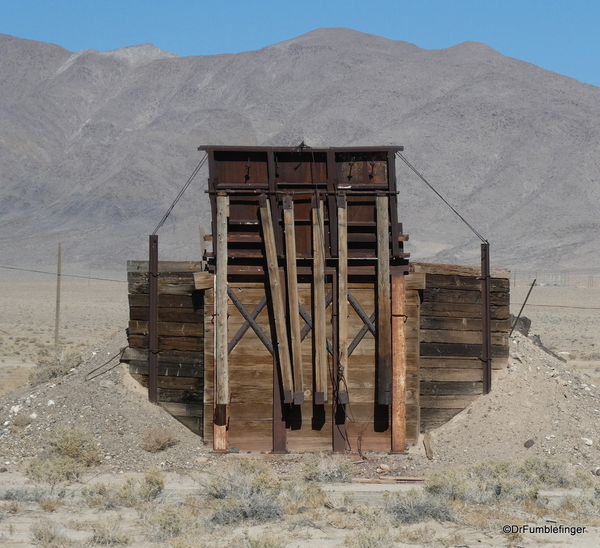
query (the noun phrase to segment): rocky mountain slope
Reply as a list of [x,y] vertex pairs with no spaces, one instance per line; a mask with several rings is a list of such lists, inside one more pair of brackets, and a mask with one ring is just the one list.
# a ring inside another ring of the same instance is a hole
[[[2,263],[36,268],[54,265],[56,242],[63,241],[65,268],[72,272],[123,271],[125,259],[146,257],[147,238],[201,158],[196,146],[203,144],[295,146],[303,140],[312,147],[404,144],[406,156],[491,244],[494,266],[529,268],[576,268],[600,266],[596,234],[598,226],[600,89],[502,55],[480,43],[465,43],[443,50],[423,50],[413,45],[344,29],[322,29],[260,50],[235,54],[181,58],[147,44],[108,52],[86,50],[74,54],[54,45],[0,35],[0,248]],[[408,248],[414,258],[444,262],[478,262],[479,241],[405,165],[399,163],[400,218],[411,238]],[[197,224],[209,225],[205,170],[201,172],[161,232],[161,256],[170,259],[195,259],[198,255]]]

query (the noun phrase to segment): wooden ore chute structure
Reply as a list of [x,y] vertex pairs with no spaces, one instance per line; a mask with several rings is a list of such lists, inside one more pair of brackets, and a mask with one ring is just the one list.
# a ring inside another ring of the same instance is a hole
[[209,193],[212,212],[212,234],[203,237],[213,245],[202,261],[158,261],[157,236],[150,236],[150,261],[128,261],[129,307],[128,347],[122,357],[134,378],[149,389],[149,397],[218,451],[287,451],[362,450],[402,452],[424,432],[441,426],[491,388],[492,370],[507,367],[509,320],[509,272],[489,267],[489,245],[484,240],[481,267],[409,262],[402,246],[407,239],[397,218],[398,197],[394,164],[400,147],[325,148],[204,147],[209,165]]
[[[404,337],[405,279],[409,265],[402,247],[406,238],[397,219],[397,193],[395,173],[395,153],[402,148],[266,148],[206,147],[209,169],[209,190],[212,212],[213,253],[207,254],[208,270],[215,274],[214,305],[214,398],[213,447],[224,452],[231,445],[265,449],[263,442],[248,440],[233,427],[259,406],[271,405],[273,452],[287,452],[292,437],[302,430],[309,433],[330,429],[330,445],[321,438],[317,447],[342,451],[348,448],[348,417],[351,410],[354,420],[373,433],[387,432],[386,450],[405,451],[405,409],[406,353]],[[272,395],[251,380],[262,367],[264,378],[270,375],[258,360],[267,358],[272,372]],[[258,353],[243,351],[249,333],[262,343]],[[229,320],[232,304],[243,320],[240,326]],[[265,309],[268,318],[267,327],[256,320]],[[390,444],[391,417],[398,418]],[[297,448],[305,444],[299,436]],[[349,323],[351,310],[355,321]]]

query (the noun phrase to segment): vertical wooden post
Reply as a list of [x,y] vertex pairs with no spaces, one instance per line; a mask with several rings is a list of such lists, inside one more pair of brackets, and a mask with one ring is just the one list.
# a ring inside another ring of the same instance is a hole
[[55,321],[55,346],[58,347],[60,340],[59,336],[60,328],[60,302],[61,280],[61,276],[62,248],[62,244],[58,242],[57,269],[57,275],[56,298]]
[[325,273],[325,254],[324,221],[322,202],[319,196],[316,196],[312,211],[313,268],[313,331],[315,386],[314,403],[320,406],[328,400],[328,358],[326,344],[326,316]]
[[218,195],[216,199],[217,204],[216,235],[216,267],[215,290],[215,361],[216,377],[214,423],[213,444],[214,451],[225,452],[228,444],[227,429],[229,393],[228,340],[228,298],[227,294],[228,250],[227,242],[228,236],[228,214],[229,198],[225,195]]
[[151,403],[158,404],[158,354],[159,350],[158,343],[158,278],[159,274],[158,269],[158,235],[150,235],[149,240],[149,257],[148,280],[149,302],[148,343],[148,398]]
[[487,394],[491,391],[492,381],[492,348],[491,325],[491,284],[490,269],[489,242],[481,243],[481,273],[482,307],[482,352],[483,382],[483,393]]
[[392,276],[391,282],[392,286],[392,317],[391,321],[392,339],[392,428],[391,453],[404,453],[406,444],[406,375],[407,367],[406,334],[405,278],[403,274]]
[[290,318],[291,348],[294,394],[293,399],[295,405],[300,405],[304,403],[304,388],[300,325],[296,253],[295,227],[294,216],[294,205],[291,196],[285,196],[283,200],[283,209],[285,236],[285,245],[287,280],[288,307]]
[[345,196],[338,196],[337,202],[338,220],[338,297],[337,305],[338,307],[338,331],[339,335],[338,372],[338,400],[340,404],[346,404],[349,402],[348,397],[347,376],[348,364],[348,253],[347,230],[347,205]]
[[377,293],[378,297],[377,302],[377,402],[382,405],[390,405],[392,401],[391,355],[391,302],[390,279],[390,257],[389,244],[390,240],[389,217],[389,201],[387,196],[376,196],[377,220]]
[[199,225],[200,250],[201,270],[203,273],[205,269],[205,258],[204,260],[206,249],[206,241],[205,243],[206,230],[203,225]]
[[279,276],[279,271],[276,247],[275,234],[269,201],[263,193],[259,199],[261,218],[263,229],[264,241],[267,264],[267,270],[271,294],[277,343],[275,347],[281,371],[283,389],[284,403],[292,403],[293,378],[290,357],[283,296]]

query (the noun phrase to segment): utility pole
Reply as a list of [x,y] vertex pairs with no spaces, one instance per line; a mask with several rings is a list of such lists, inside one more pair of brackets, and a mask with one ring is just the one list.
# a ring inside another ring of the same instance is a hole
[[59,345],[59,334],[60,312],[60,299],[61,277],[61,264],[62,244],[58,242],[57,274],[57,280],[56,301],[55,324],[55,346],[58,347]]

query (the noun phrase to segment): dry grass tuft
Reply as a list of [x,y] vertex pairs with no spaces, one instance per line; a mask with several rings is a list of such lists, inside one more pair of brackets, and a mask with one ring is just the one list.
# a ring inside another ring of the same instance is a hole
[[175,433],[172,429],[164,427],[154,427],[146,431],[140,444],[141,448],[148,452],[154,453],[162,451],[177,444],[178,440]]
[[455,520],[454,519],[450,506],[447,500],[441,496],[436,495],[411,489],[408,493],[395,492],[390,494],[385,501],[385,511],[396,520],[401,523],[408,524],[417,523],[431,519],[442,522]]
[[93,533],[90,542],[95,545],[104,546],[113,546],[126,545],[130,543],[131,539],[128,534],[124,533],[121,528],[121,523],[117,520],[111,520],[113,521],[101,522],[96,522],[91,524],[92,531]]
[[55,523],[48,520],[40,520],[40,521],[32,525],[31,530],[32,539],[34,543],[42,548],[76,548],[76,543],[63,534],[60,527]]
[[82,360],[81,354],[75,351],[69,351],[62,348],[44,348],[39,352],[36,366],[32,372],[29,381],[32,386],[35,386],[63,376],[81,364]]
[[243,534],[235,537],[228,543],[228,548],[285,548],[287,541],[283,536],[264,531],[260,536],[251,536],[247,530]]
[[37,482],[44,482],[54,486],[61,483],[70,483],[77,480],[83,469],[100,461],[97,448],[90,435],[77,429],[61,428],[51,433],[49,437],[50,447],[41,455],[31,460],[25,472],[28,478]]
[[303,475],[305,480],[326,483],[347,483],[351,481],[354,470],[351,462],[346,458],[337,455],[311,454],[305,457]]

